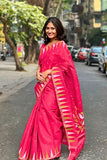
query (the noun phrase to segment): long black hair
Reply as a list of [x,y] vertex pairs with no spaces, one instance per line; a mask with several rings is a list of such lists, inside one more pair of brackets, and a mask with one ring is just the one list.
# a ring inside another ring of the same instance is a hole
[[48,38],[46,32],[46,28],[49,22],[50,23],[51,22],[55,27],[56,28],[57,36],[57,40],[61,40],[65,41],[66,44],[68,42],[66,37],[64,28],[60,20],[56,17],[50,17],[50,19],[49,17],[47,21],[46,21],[42,30],[43,37],[44,39],[44,43],[47,44],[50,42],[50,38]]

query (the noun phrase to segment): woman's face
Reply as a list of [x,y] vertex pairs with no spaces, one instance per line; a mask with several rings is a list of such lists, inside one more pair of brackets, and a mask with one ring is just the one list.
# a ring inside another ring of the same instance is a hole
[[46,27],[46,33],[48,37],[48,39],[49,37],[51,41],[52,40],[56,39],[57,35],[56,29],[52,22],[49,22]]

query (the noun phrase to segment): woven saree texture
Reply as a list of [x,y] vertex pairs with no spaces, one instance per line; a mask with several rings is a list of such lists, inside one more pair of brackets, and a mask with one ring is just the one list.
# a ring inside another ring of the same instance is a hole
[[40,70],[41,73],[49,69],[53,70],[52,71],[50,76],[48,76],[43,84],[37,83],[35,87],[35,92],[37,99],[36,103],[33,109],[26,126],[22,139],[19,149],[19,160],[46,160],[55,158],[61,156],[61,143],[67,145],[69,150],[69,155],[68,160],[76,160],[85,143],[85,128],[84,121],[83,108],[80,87],[78,78],[73,61],[72,60],[71,55],[64,41],[60,41],[56,43],[46,47],[44,43],[42,46],[40,52],[39,60]]

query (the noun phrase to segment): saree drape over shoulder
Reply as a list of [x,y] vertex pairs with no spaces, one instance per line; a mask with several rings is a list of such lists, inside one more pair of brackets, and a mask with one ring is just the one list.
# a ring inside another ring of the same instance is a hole
[[42,45],[39,58],[40,72],[43,72],[48,69],[52,69],[51,75],[47,77],[45,83],[41,84],[38,82],[35,87],[35,91],[37,99],[37,101],[33,109],[26,126],[22,139],[19,150],[19,160],[46,160],[55,158],[60,156],[61,152],[61,143],[66,144],[69,150],[69,155],[68,160],[76,160],[77,157],[82,149],[84,145],[85,139],[85,129],[84,122],[83,109],[80,88],[79,83],[76,71],[72,60],[71,55],[64,41],[60,41],[50,46],[45,46],[45,44]]

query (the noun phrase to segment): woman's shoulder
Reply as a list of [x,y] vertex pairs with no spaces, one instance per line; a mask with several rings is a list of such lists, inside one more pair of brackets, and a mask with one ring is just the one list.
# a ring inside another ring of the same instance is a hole
[[67,47],[67,45],[64,40],[61,40],[62,45]]
[[53,49],[57,48],[55,49],[60,48],[67,48],[67,44],[64,42],[66,41],[60,40],[55,43],[51,44],[47,44],[47,45],[44,43],[42,44],[40,50],[42,51],[44,48],[48,50],[49,48],[49,50],[53,48]]
[[40,48],[40,53],[45,46],[45,43],[43,43]]
[[64,42],[66,41],[60,40],[55,43],[53,45],[61,47],[61,48],[66,47],[67,47],[66,43]]
[[46,46],[45,43],[42,43],[41,47],[39,48],[41,49],[45,47]]
[[60,43],[61,48],[64,49],[62,48],[67,48],[67,45],[65,41],[61,40]]

